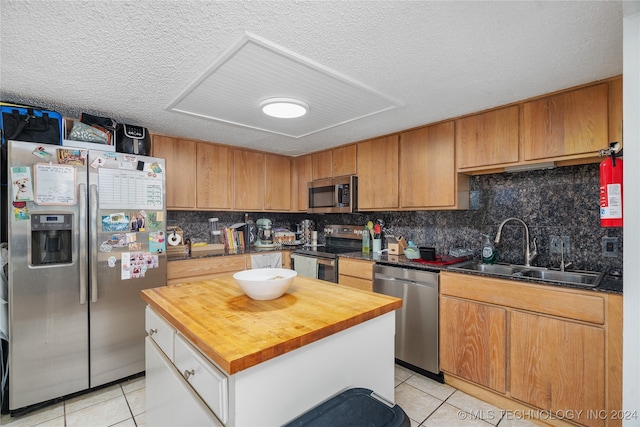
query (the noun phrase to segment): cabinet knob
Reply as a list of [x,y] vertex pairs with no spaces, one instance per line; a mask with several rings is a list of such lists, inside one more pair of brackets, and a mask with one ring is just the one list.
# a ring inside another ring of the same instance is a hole
[[193,369],[191,370],[185,370],[183,374],[183,376],[187,381],[191,376],[195,375],[195,371]]
[[148,334],[150,337],[154,335],[156,332],[157,334],[157,329],[150,329],[148,332]]

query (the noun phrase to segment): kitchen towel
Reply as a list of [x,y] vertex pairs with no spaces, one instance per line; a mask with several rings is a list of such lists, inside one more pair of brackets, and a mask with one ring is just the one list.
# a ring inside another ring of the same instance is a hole
[[281,252],[276,252],[274,253],[270,253],[251,255],[251,269],[266,268],[282,268],[282,256]]
[[316,279],[318,278],[318,258],[300,256],[296,254],[294,262],[294,269],[299,275],[308,277]]

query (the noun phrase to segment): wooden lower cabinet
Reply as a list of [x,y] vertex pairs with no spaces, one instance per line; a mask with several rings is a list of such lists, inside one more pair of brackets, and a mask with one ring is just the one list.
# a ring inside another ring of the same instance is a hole
[[621,426],[621,420],[616,416],[622,408],[622,295],[612,294],[442,271],[440,277],[440,364],[445,376],[445,382],[467,393],[508,411],[511,416],[524,415],[538,417],[536,421],[552,425]]
[[374,262],[370,261],[345,258],[340,257],[338,261],[338,284],[369,291],[373,291],[373,270]]
[[536,407],[548,409],[554,413],[581,412],[585,414],[583,424],[591,426],[604,426],[604,417],[586,417],[589,412],[605,408],[605,329],[526,312],[514,311],[510,314],[510,336],[511,396]]
[[443,349],[440,361],[442,371],[448,371],[484,386],[502,393],[506,392],[506,309],[456,298],[452,298],[443,296],[440,301],[441,307],[441,348]]

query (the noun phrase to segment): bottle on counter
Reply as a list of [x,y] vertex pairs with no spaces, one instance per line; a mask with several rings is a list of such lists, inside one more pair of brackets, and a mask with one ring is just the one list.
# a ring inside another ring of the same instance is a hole
[[365,226],[362,235],[362,252],[368,254],[370,250],[370,232],[368,228],[366,227]]
[[487,234],[483,234],[482,249],[482,261],[487,264],[492,264],[496,262],[497,256],[495,247],[489,235]]

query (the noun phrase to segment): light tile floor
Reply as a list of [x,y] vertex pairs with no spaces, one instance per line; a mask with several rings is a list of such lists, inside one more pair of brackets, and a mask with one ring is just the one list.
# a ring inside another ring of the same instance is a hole
[[[444,384],[439,383],[396,364],[395,373],[396,401],[404,410],[410,418],[412,427],[463,426],[496,427],[530,427],[536,424],[503,415],[503,411],[498,408]],[[0,419],[0,425],[11,427],[24,427],[28,426],[49,427],[145,427],[145,378],[141,377],[57,403],[19,417],[11,417],[5,413]]]

